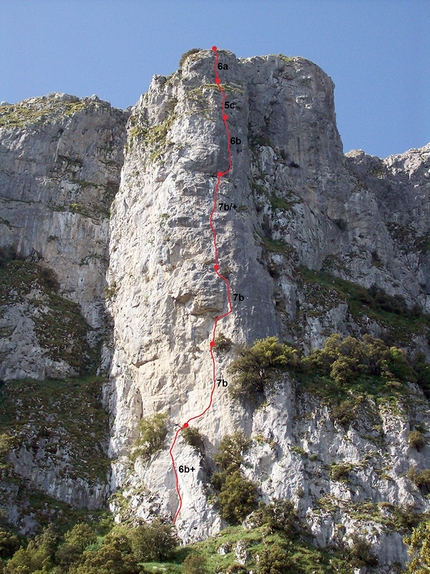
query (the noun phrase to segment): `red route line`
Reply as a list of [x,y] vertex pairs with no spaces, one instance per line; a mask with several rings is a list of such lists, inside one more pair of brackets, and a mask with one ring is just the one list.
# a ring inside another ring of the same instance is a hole
[[225,111],[225,107],[226,95],[222,87],[218,72],[218,65],[219,57],[217,47],[213,45],[212,49],[215,53],[214,71],[217,85],[222,95],[222,115],[227,137],[229,166],[226,171],[217,173],[217,181],[214,191],[214,197],[212,210],[209,219],[209,224],[213,235],[214,251],[214,269],[218,277],[224,281],[226,286],[228,303],[228,311],[225,313],[216,317],[214,323],[212,335],[212,339],[210,342],[210,353],[212,364],[212,380],[213,382],[208,406],[199,414],[188,419],[176,432],[171,446],[169,451],[175,476],[176,487],[179,503],[173,522],[175,524],[182,507],[182,498],[179,486],[179,477],[173,453],[179,434],[183,429],[188,427],[190,422],[204,416],[211,407],[213,402],[213,398],[217,383],[216,376],[216,365],[213,351],[218,321],[232,313],[232,309],[231,290],[229,282],[219,271],[218,249],[217,244],[217,234],[213,224],[213,216],[216,210],[217,204],[217,199],[221,178],[228,174],[232,169],[232,156],[229,127],[227,122],[228,117]]

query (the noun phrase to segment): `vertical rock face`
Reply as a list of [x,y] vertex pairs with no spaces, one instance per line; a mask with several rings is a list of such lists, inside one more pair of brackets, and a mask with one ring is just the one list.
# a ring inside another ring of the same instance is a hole
[[[1,204],[0,247],[4,255],[13,255],[52,270],[50,290],[65,298],[63,307],[70,307],[69,301],[76,303],[75,318],[70,320],[69,335],[73,330],[72,323],[83,323],[83,336],[93,348],[106,326],[104,306],[105,269],[107,265],[108,223],[110,204],[117,190],[123,158],[126,114],[95,97],[80,99],[64,94],[52,94],[39,98],[33,98],[17,104],[0,107],[1,144],[0,151],[0,200]],[[34,283],[32,289],[21,289],[18,279],[8,286],[9,293],[3,297],[4,313],[1,326],[7,336],[1,340],[3,359],[0,374],[3,378],[18,378],[28,376],[39,379],[79,373],[79,355],[73,363],[61,353],[53,353],[53,347],[38,337],[38,325],[45,316],[54,315],[53,302],[44,288],[49,286]],[[61,322],[60,317],[55,317],[55,323]],[[55,305],[62,305],[59,297]]]
[[[237,60],[232,53],[220,51],[220,62],[228,67],[219,72],[229,105],[228,120],[232,138],[233,170],[221,181],[219,202],[237,207],[216,209],[215,220],[221,273],[228,277],[233,293],[240,294],[231,315],[220,321],[218,331],[237,345],[272,335],[301,344],[308,349],[318,347],[331,332],[381,335],[392,328],[376,315],[353,312],[344,291],[352,284],[383,289],[388,297],[401,296],[402,305],[429,309],[429,291],[425,276],[428,263],[428,148],[380,161],[357,151],[345,157],[336,127],[331,79],[307,59],[271,56]],[[178,426],[208,407],[212,372],[209,350],[214,318],[227,310],[226,290],[213,270],[214,256],[209,220],[217,172],[228,169],[227,142],[221,114],[221,95],[215,83],[214,53],[202,50],[185,58],[182,69],[167,78],[155,76],[148,91],[133,109],[128,122],[128,140],[122,178],[111,221],[110,262],[108,273],[109,305],[114,321],[111,410],[115,417],[112,429],[113,485],[129,503],[130,514],[145,517],[157,512],[172,519],[179,505],[168,447]],[[285,380],[266,406],[254,411],[230,400],[225,388],[217,388],[212,408],[194,424],[205,438],[206,459],[202,459],[180,436],[173,453],[177,462],[197,470],[178,476],[184,504],[176,524],[184,541],[204,537],[220,528],[219,514],[207,498],[211,456],[224,435],[240,430],[254,439],[243,468],[246,475],[258,483],[263,499],[289,497],[295,499],[303,516],[307,515],[321,545],[337,540],[336,521],[349,522],[343,535],[351,534],[358,525],[345,508],[365,500],[394,504],[411,503],[426,510],[427,502],[409,480],[398,478],[409,469],[408,414],[377,411],[388,440],[379,454],[364,421],[361,429],[347,431],[333,421],[328,411],[314,400],[296,397],[292,382]],[[129,457],[141,417],[164,412],[170,417],[165,449],[145,461],[139,457],[131,464]],[[330,478],[329,466],[347,462],[356,472],[352,491]],[[405,559],[404,547],[388,535],[379,552],[385,562]],[[428,354],[427,327],[417,328],[403,345],[416,345]],[[338,501],[338,516],[329,518],[314,503],[318,499]],[[228,379],[227,367],[234,354],[217,354],[217,375]],[[415,420],[428,421],[427,402],[423,401]],[[427,467],[429,452],[416,453],[418,467]],[[413,247],[404,239],[405,229],[416,239]],[[120,502],[111,507],[120,513]]]
[[76,383],[44,380],[86,375],[107,367],[100,359],[101,341],[109,328],[105,308],[105,274],[108,261],[108,245],[110,204],[118,188],[125,140],[126,113],[94,97],[81,99],[63,94],[51,94],[0,107],[0,365],[2,419],[0,433],[6,442],[12,437],[7,466],[3,467],[0,504],[6,510],[12,524],[24,533],[32,532],[37,525],[38,510],[32,507],[32,501],[45,493],[55,499],[80,507],[99,508],[106,504],[108,467],[106,453],[107,419],[98,401],[100,382],[87,379]]

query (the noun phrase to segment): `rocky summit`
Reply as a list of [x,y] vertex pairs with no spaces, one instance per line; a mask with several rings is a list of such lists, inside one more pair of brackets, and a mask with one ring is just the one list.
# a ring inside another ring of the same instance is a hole
[[[213,50],[192,50],[182,57],[178,71],[169,76],[154,76],[148,90],[133,107],[123,112],[95,96],[79,99],[59,92],[0,107],[0,196],[1,298],[0,336],[2,499],[5,522],[23,534],[32,534],[61,511],[110,509],[117,522],[160,519],[172,523],[179,504],[170,448],[177,429],[208,406],[213,374],[210,348],[215,318],[227,312],[227,285],[214,272],[214,243],[209,221],[218,173],[227,171],[231,146],[233,170],[221,178],[214,215],[220,270],[231,286],[233,312],[218,322],[214,351],[218,381],[210,410],[179,434],[173,453],[178,469],[182,506],[176,521],[178,536],[187,544],[206,539],[236,521],[251,529],[257,507],[231,515],[225,493],[236,488],[225,473],[237,478],[240,489],[252,485],[254,505],[289,499],[316,547],[341,548],[360,536],[380,562],[369,571],[393,572],[408,560],[404,537],[418,518],[430,511],[430,449],[429,375],[430,344],[430,145],[381,159],[359,150],[344,154],[334,112],[334,83],[317,65],[303,58],[274,55],[239,59],[229,51],[219,50],[220,87],[215,81]],[[263,389],[243,393],[238,382],[252,376],[240,362],[262,348],[269,353],[297,353],[301,361],[271,363]],[[241,453],[228,466],[221,456],[228,441]],[[413,516],[403,527],[394,517]],[[222,118],[222,92],[229,133]],[[352,365],[353,348],[362,355]],[[377,356],[371,371],[370,347]]]

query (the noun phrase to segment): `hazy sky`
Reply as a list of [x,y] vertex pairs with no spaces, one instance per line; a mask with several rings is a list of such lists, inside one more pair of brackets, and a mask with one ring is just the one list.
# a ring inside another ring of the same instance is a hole
[[238,57],[282,53],[288,56],[303,56],[318,64],[334,80],[337,120],[345,151],[357,148],[382,157],[430,142],[430,0],[0,0],[0,99],[12,103],[22,99],[55,91],[82,96],[95,94],[121,108],[133,105],[147,88],[153,74],[169,74],[176,70],[182,53],[193,47],[209,48],[213,45],[233,51]]

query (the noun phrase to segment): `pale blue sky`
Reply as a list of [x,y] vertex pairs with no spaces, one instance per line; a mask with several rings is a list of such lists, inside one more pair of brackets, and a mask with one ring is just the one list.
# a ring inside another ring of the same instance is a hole
[[170,74],[176,69],[182,53],[193,47],[209,48],[213,45],[232,51],[239,57],[277,53],[308,58],[323,68],[336,84],[335,97],[338,126],[346,151],[357,147],[381,157],[424,145],[430,141],[430,0],[0,0],[0,99],[13,103],[22,99],[55,91],[81,96],[95,94],[118,107],[133,105],[147,88],[153,74]]

